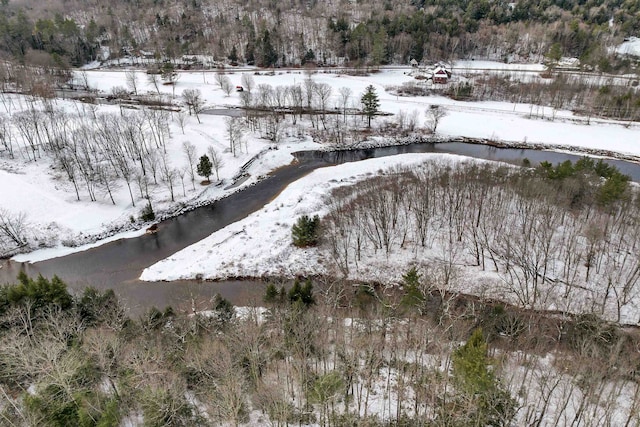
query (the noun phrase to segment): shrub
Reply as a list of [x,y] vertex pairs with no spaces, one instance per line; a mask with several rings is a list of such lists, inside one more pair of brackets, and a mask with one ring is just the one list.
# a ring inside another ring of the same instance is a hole
[[304,247],[317,246],[319,239],[319,230],[320,220],[318,215],[316,215],[312,218],[310,218],[306,215],[301,216],[292,228],[292,234],[293,244],[298,247]]
[[266,288],[265,293],[265,297],[264,295],[263,301],[268,304],[275,304],[282,303],[286,295],[286,291],[284,289],[278,290],[274,284],[270,283]]
[[219,294],[216,294],[213,299],[212,304],[213,316],[212,316],[216,323],[220,328],[224,328],[230,323],[232,322],[235,317],[236,313],[233,304]]
[[146,222],[155,220],[155,214],[152,207],[151,202],[149,201],[142,210],[140,214],[141,219]]

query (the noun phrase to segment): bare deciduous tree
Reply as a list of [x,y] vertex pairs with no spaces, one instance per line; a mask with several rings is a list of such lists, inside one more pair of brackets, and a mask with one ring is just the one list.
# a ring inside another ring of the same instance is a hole
[[201,112],[204,105],[204,100],[201,93],[199,89],[185,89],[182,94],[185,103],[188,107],[189,114],[195,114],[199,124],[200,122],[199,118],[199,113]]
[[224,82],[229,78],[223,73],[221,72],[216,72],[214,75],[214,78],[220,89],[223,89]]
[[251,92],[255,86],[255,82],[253,78],[250,74],[246,73],[244,73],[241,79],[241,83],[243,87],[243,89],[249,93],[251,93]]
[[208,154],[216,174],[216,178],[218,181],[220,180],[219,175],[219,171],[222,166],[224,166],[224,161],[220,154],[218,152],[214,147],[210,145],[207,149]]
[[314,86],[314,90],[316,94],[318,103],[318,107],[321,112],[321,120],[324,128],[326,131],[326,125],[325,121],[326,115],[326,111],[328,104],[328,102],[332,92],[332,89],[330,85],[325,83],[319,83]]
[[195,173],[194,166],[197,159],[196,152],[196,148],[194,144],[187,141],[184,141],[182,145],[183,152],[187,158],[188,164],[188,172],[193,186],[193,190],[195,190]]
[[177,122],[181,129],[183,136],[185,133],[185,126],[187,121],[187,117],[184,113],[183,111],[179,111],[174,117],[175,117],[175,121]]
[[158,95],[160,95],[160,91],[159,87],[160,83],[160,78],[159,74],[155,73],[149,73],[147,77],[150,84],[152,84],[156,91]]
[[138,94],[138,77],[136,71],[132,70],[127,70],[125,73],[125,78],[127,86],[132,93],[137,96]]
[[225,78],[222,83],[222,89],[225,93],[228,98],[233,91],[234,87],[231,81],[228,77],[225,76]]
[[435,105],[431,105],[425,112],[427,117],[427,121],[432,132],[435,133],[440,122],[447,114],[447,112],[445,108],[441,106]]
[[244,134],[244,130],[242,120],[237,117],[226,117],[225,120],[225,126],[229,143],[229,147],[231,152],[236,157],[238,150],[241,150],[241,145],[243,141]]
[[170,193],[171,201],[173,202],[175,201],[174,192],[174,180],[178,175],[178,171],[174,168],[171,167],[171,164],[166,151],[163,151],[160,156],[161,159],[160,166],[161,179],[165,184]]
[[27,227],[26,214],[22,213],[15,214],[4,208],[0,208],[0,242],[4,242],[2,250],[8,249],[7,245],[13,245],[16,247],[20,247],[27,243],[25,235]]
[[3,148],[2,151],[6,151],[10,158],[14,159],[14,137],[12,129],[9,121],[5,116],[0,114],[0,143]]
[[352,94],[352,89],[348,87],[342,87],[339,89],[340,99],[340,104],[342,108],[343,115],[343,119],[344,123],[346,123],[346,119],[347,115],[346,115],[348,103],[350,98]]

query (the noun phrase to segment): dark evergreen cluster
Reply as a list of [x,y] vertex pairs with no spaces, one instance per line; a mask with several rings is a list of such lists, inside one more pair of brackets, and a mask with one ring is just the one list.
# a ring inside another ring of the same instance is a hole
[[[99,43],[100,35],[106,31],[105,27],[100,28],[93,19],[83,28],[75,20],[64,17],[60,14],[45,18],[36,19],[28,14],[26,10],[10,7],[6,0],[0,7],[0,51],[7,52],[20,61],[27,61],[36,65],[61,67],[80,66],[95,59]],[[38,55],[38,52],[42,53],[47,55]]]
[[[577,197],[583,198],[587,198],[587,201],[595,201],[602,206],[607,206],[626,197],[630,197],[629,190],[629,184],[630,178],[619,171],[616,167],[609,165],[602,160],[595,161],[594,159],[587,157],[583,157],[582,159],[574,163],[567,161],[560,163],[555,166],[548,162],[543,162],[538,166],[538,170],[549,179],[562,182],[561,185],[567,185],[577,189],[573,199],[578,202]],[[589,186],[588,182],[589,178],[597,177],[598,181]],[[582,185],[576,186],[575,182],[583,181]]]
[[278,305],[283,306],[286,302],[293,305],[300,304],[305,307],[309,307],[315,303],[315,298],[313,294],[313,286],[310,279],[306,279],[302,285],[300,280],[296,279],[292,287],[287,291],[283,285],[279,290],[273,283],[268,284],[266,288],[263,300],[266,304],[273,305]]
[[207,155],[201,156],[197,165],[197,173],[208,181],[212,173],[213,165],[211,161]]
[[141,220],[145,222],[153,221],[156,218],[155,213],[151,204],[151,202],[147,202],[147,203],[143,208],[141,211],[140,216]]

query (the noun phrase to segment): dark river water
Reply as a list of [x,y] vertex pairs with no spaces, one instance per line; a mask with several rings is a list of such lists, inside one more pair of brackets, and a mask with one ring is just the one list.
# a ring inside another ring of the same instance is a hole
[[[533,164],[546,160],[555,163],[569,160],[576,161],[580,156],[548,151],[500,148],[457,142],[432,144],[420,144],[335,152],[301,152],[296,154],[298,162],[277,170],[269,177],[256,184],[213,203],[161,222],[157,233],[144,235],[136,238],[119,240],[86,251],[32,264],[1,260],[0,283],[11,283],[21,269],[33,276],[39,274],[50,277],[56,274],[65,281],[72,290],[80,290],[89,285],[102,289],[115,289],[132,313],[138,314],[153,306],[162,307],[169,305],[179,308],[189,308],[194,300],[202,308],[217,292],[235,304],[246,304],[260,302],[265,285],[259,281],[233,281],[211,282],[186,281],[172,282],[141,282],[138,278],[143,269],[204,238],[227,225],[237,221],[258,210],[274,198],[289,184],[319,167],[399,154],[432,152],[458,154],[490,160],[518,162],[527,157]],[[640,165],[631,162],[606,160],[636,181],[640,181]]]

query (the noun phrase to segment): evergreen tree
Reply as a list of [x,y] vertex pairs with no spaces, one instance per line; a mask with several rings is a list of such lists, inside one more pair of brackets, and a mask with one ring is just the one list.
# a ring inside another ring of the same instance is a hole
[[153,221],[155,218],[155,213],[153,209],[150,201],[148,201],[144,208],[142,210],[140,216],[141,219],[146,222]]
[[[466,343],[453,352],[452,359],[453,375],[457,390],[461,397],[462,409],[458,415],[457,424],[462,425],[501,426],[508,426],[515,413],[515,403],[507,391],[502,388],[500,383],[490,368],[490,360],[487,353],[487,344],[481,329],[477,328]],[[473,402],[473,408],[466,407],[466,402]]]
[[255,48],[255,44],[251,39],[247,44],[245,48],[245,61],[247,65],[254,65],[255,63],[255,56],[254,52]]
[[363,113],[367,116],[368,120],[368,127],[371,128],[371,120],[374,115],[379,111],[380,102],[373,85],[369,85],[366,89],[365,93],[361,96],[361,102],[363,105]]
[[236,47],[234,46],[233,46],[231,51],[229,55],[228,54],[228,59],[230,60],[232,64],[236,64],[238,60],[238,56]]
[[300,297],[301,301],[305,306],[309,306],[315,304],[315,298],[313,295],[313,286],[310,279],[307,279],[302,289]]
[[411,267],[402,277],[402,285],[404,289],[404,295],[401,303],[407,307],[418,308],[420,312],[422,312],[421,307],[423,307],[426,297],[420,287],[421,276],[415,267]]
[[562,56],[562,46],[558,43],[554,43],[550,48],[546,56],[547,63],[549,70],[553,71],[556,67]]
[[177,79],[177,74],[175,70],[175,68],[173,64],[169,62],[163,64],[161,70],[161,77],[163,81],[164,81],[168,84],[174,84]]
[[236,313],[235,308],[231,302],[224,298],[219,294],[215,294],[213,301],[213,318],[216,322],[220,328],[225,328],[235,317]]
[[265,30],[261,39],[261,53],[262,51],[261,63],[260,65],[264,67],[270,67],[275,66],[278,60],[278,55],[276,51],[271,42],[270,34],[268,30]]
[[317,245],[319,238],[319,226],[320,220],[318,215],[316,215],[312,218],[304,214],[292,227],[292,234],[293,244],[298,247],[308,247]]
[[205,177],[207,182],[209,181],[209,178],[212,173],[212,170],[213,166],[211,161],[207,155],[203,155],[202,157],[201,155],[199,162],[197,166],[197,172],[199,176]]
[[294,302],[300,300],[301,288],[300,282],[297,278],[294,282],[294,284],[288,293],[288,298],[290,302]]
[[308,49],[301,61],[301,64],[304,65],[305,63],[314,61],[316,59],[314,51],[312,49]]
[[264,302],[268,304],[274,304],[280,301],[281,295],[279,291],[273,283],[269,283],[271,284],[268,284],[265,290],[265,295],[263,299]]
[[71,308],[73,304],[73,298],[68,292],[65,283],[59,278],[55,276],[50,280],[40,275],[35,280],[27,276],[25,272],[20,272],[18,276],[18,284],[0,288],[0,313],[2,313],[10,306],[17,306],[23,304],[27,301],[31,302],[31,307],[32,312],[38,309],[50,306],[57,306],[63,310]]
[[76,302],[76,307],[78,314],[85,324],[92,326],[100,324],[109,320],[114,315],[123,314],[123,310],[113,289],[109,289],[103,292],[91,287],[87,287],[80,298]]
[[300,303],[307,307],[311,305],[315,304],[315,299],[313,295],[313,287],[310,279],[307,279],[303,285],[301,285],[300,280],[296,279],[293,286],[288,293],[288,299],[292,304],[296,303]]

